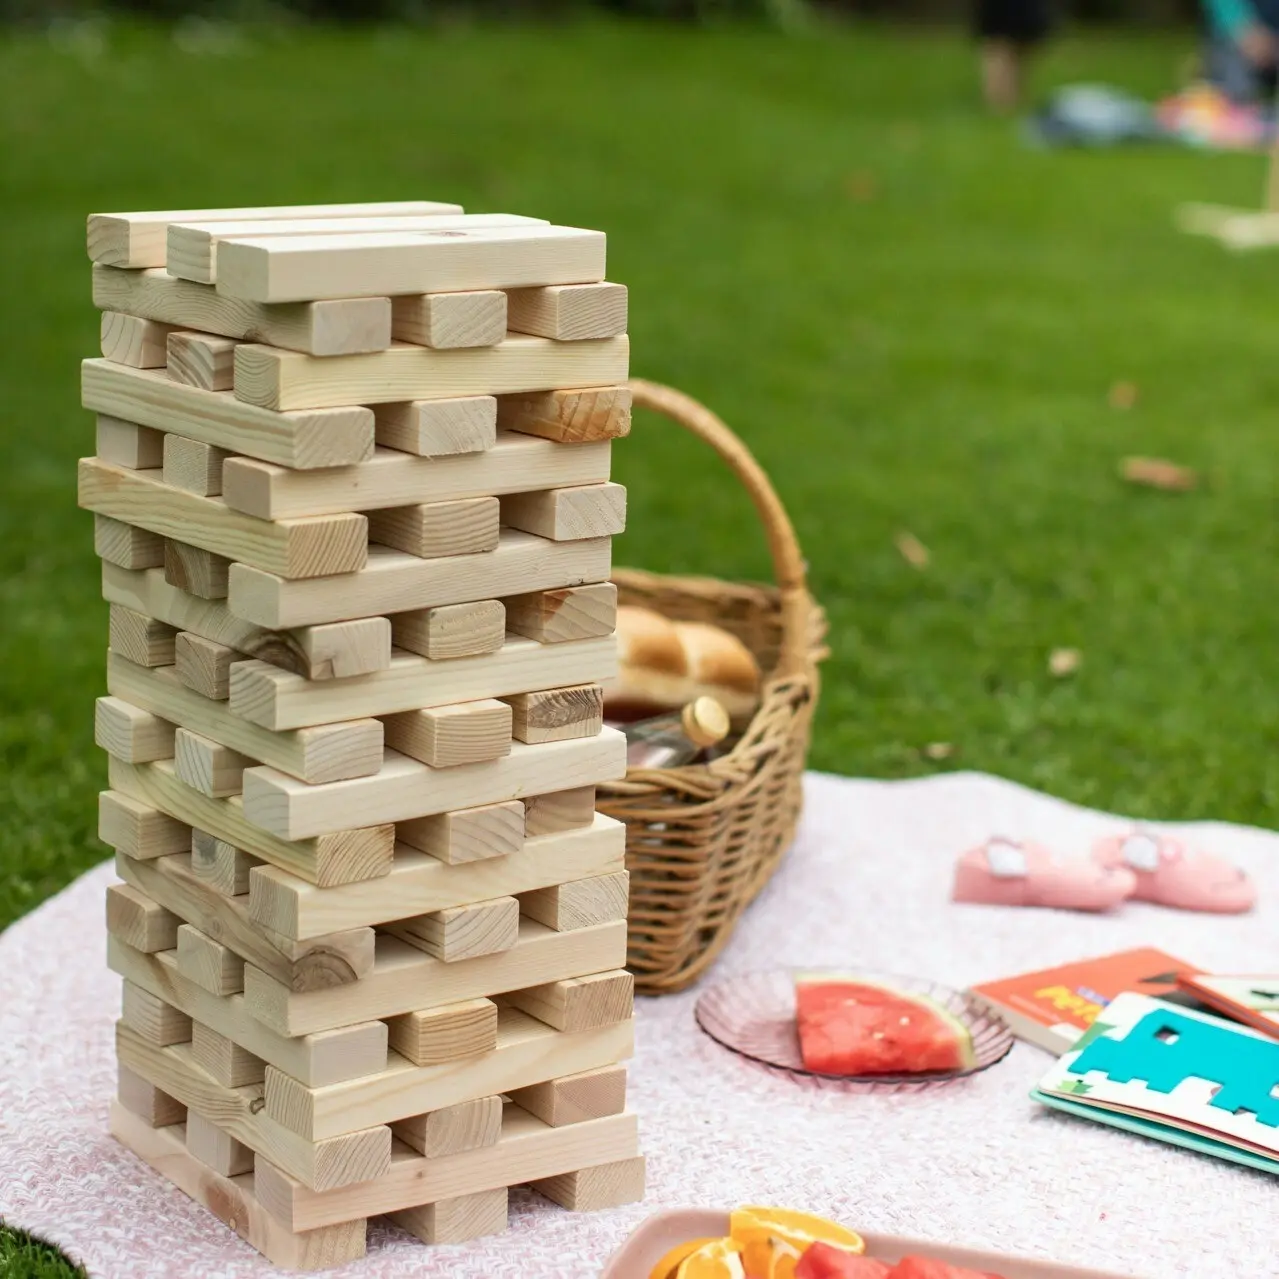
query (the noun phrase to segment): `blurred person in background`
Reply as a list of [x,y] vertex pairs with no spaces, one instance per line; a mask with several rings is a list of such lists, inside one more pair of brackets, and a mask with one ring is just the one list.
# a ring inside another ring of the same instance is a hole
[[1269,105],[1276,95],[1276,69],[1279,64],[1279,0],[1203,0],[1208,29],[1208,41],[1205,53],[1205,72],[1209,81],[1237,105]]
[[[1053,31],[1056,19],[1054,0],[976,0],[973,17],[976,37],[979,46],[983,94],[987,107],[1002,114],[1017,109],[1022,101],[1027,64],[1034,51]],[[1279,10],[1279,0],[1274,0],[1275,7]]]

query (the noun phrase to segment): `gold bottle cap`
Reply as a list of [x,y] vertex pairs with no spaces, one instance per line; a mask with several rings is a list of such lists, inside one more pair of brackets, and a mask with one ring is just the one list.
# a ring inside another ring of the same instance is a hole
[[731,727],[729,716],[722,704],[710,696],[701,696],[685,706],[681,713],[681,722],[685,733],[690,740],[701,747],[713,745],[726,737]]

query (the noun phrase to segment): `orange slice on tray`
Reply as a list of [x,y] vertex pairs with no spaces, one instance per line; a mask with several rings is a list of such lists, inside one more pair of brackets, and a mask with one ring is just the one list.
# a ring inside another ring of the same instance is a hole
[[649,1279],[676,1279],[680,1264],[692,1254],[708,1244],[723,1241],[715,1237],[705,1237],[685,1242],[674,1247],[654,1266],[649,1275]]
[[733,1238],[707,1240],[683,1259],[675,1273],[675,1279],[746,1279],[739,1248]]
[[865,1248],[864,1240],[855,1232],[821,1217],[797,1211],[763,1206],[747,1206],[732,1212],[730,1219],[730,1237],[740,1249],[747,1279],[794,1279],[796,1266],[805,1249],[815,1242],[821,1242],[854,1254],[862,1254]]

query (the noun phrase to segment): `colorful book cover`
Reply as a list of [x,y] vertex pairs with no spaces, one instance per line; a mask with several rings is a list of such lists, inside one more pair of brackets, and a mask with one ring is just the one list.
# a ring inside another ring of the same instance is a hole
[[1279,1173],[1279,1041],[1204,1012],[1127,992],[1113,999],[1088,1033],[1049,1069],[1032,1096],[1045,1104],[1084,1117],[1274,1173]]
[[977,985],[968,993],[1003,1018],[1018,1037],[1058,1054],[1073,1046],[1093,1024],[1101,1010],[1123,992],[1136,992],[1163,999],[1176,994],[1180,973],[1197,973],[1196,967],[1154,948],[1140,948]]
[[1232,975],[1182,974],[1178,984],[1199,1001],[1272,1037],[1279,1038],[1279,975]]

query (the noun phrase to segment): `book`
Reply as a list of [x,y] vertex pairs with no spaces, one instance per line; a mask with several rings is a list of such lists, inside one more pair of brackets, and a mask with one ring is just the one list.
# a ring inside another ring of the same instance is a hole
[[1016,1036],[1057,1055],[1068,1050],[1092,1026],[1098,1014],[1119,994],[1130,991],[1163,998],[1176,995],[1180,974],[1198,972],[1194,966],[1154,948],[1138,948],[972,986],[967,993],[1006,1022]]
[[1179,986],[1199,1001],[1235,1020],[1242,1022],[1272,1037],[1279,1038],[1279,975],[1214,975],[1199,973],[1186,973],[1179,976]]
[[1068,1113],[1279,1175],[1279,1041],[1252,1029],[1188,1007],[1134,993],[1117,995],[1078,1043],[1052,1065],[1031,1095],[1036,1101]]

